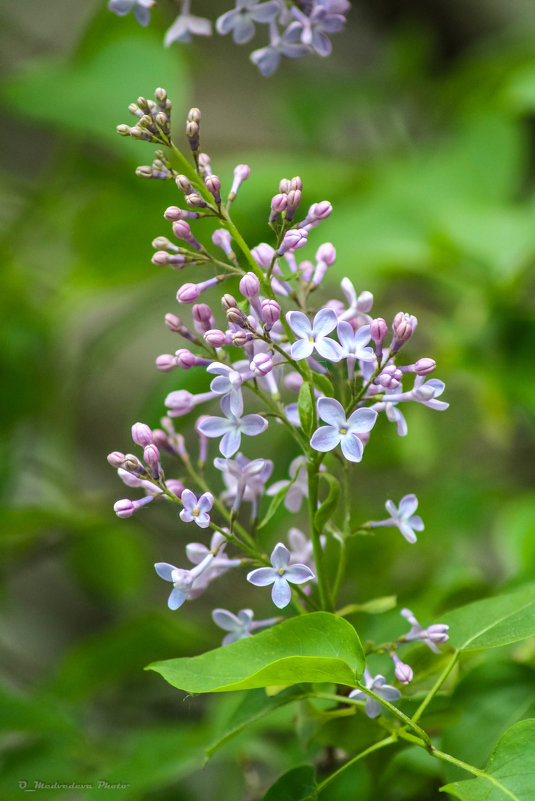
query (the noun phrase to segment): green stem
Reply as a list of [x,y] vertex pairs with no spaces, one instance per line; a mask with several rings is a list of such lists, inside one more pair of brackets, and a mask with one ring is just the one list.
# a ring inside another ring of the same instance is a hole
[[418,708],[412,717],[413,722],[418,721],[427,707],[434,697],[453,669],[457,662],[460,653],[459,651],[455,651],[452,658],[438,678],[434,685],[423,700]]
[[308,481],[308,504],[311,536],[321,604],[323,610],[333,611],[334,609],[329,593],[323,562],[323,550],[321,544],[321,533],[316,525],[315,518],[318,506],[318,496],[319,472],[320,459],[315,456],[309,460],[307,465]]
[[391,736],[379,741],[358,754],[317,785],[316,791],[319,793],[323,791],[330,783],[357,762],[372,753],[396,742],[395,736]]

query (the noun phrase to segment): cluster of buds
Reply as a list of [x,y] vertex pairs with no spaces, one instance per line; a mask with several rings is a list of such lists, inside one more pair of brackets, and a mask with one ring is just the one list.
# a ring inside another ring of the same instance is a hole
[[[237,165],[225,206],[221,199],[221,181],[212,172],[210,156],[199,152],[199,109],[188,113],[185,132],[195,167],[178,151],[183,171],[173,176],[188,208],[169,206],[163,215],[179,245],[164,235],[155,238],[153,263],[180,270],[202,265],[217,270],[215,275],[182,283],[175,295],[180,307],[191,309],[191,318],[167,313],[165,326],[184,340],[174,352],[158,355],[155,366],[162,372],[198,370],[200,392],[193,393],[180,384],[165,397],[166,413],[158,430],[138,422],[132,429],[133,442],[143,449],[143,459],[115,452],[107,458],[127,486],[143,488],[145,495],[138,501],[122,499],[115,504],[116,515],[127,518],[156,497],[175,502],[182,522],[215,531],[211,543],[186,552],[196,567],[187,571],[165,562],[155,564],[158,576],[174,584],[168,604],[174,610],[200,593],[207,583],[243,561],[222,554],[227,544],[241,549],[254,566],[245,579],[256,587],[271,586],[271,598],[278,609],[286,608],[298,594],[305,603],[323,605],[325,589],[321,582],[321,558],[327,535],[315,527],[317,515],[311,514],[310,537],[292,527],[284,544],[279,537],[269,559],[259,548],[254,535],[263,501],[273,495],[295,514],[307,498],[314,513],[320,503],[317,481],[331,452],[335,452],[331,473],[340,462],[346,472],[361,461],[379,417],[395,423],[399,435],[404,436],[408,429],[400,407],[411,401],[440,411],[449,405],[440,399],[445,384],[429,376],[437,368],[433,358],[403,359],[403,354],[417,327],[416,317],[400,311],[390,322],[371,314],[374,300],[370,291],[357,292],[349,277],[342,278],[339,297],[319,299],[328,269],[336,263],[336,250],[330,241],[317,244],[313,259],[299,260],[299,255],[333,211],[329,201],[316,202],[300,215],[303,187],[300,177],[282,180],[270,203],[269,222],[274,241],[249,248],[231,218],[229,208],[250,173],[249,165]],[[288,476],[268,486],[274,464],[262,455],[249,458],[242,452],[251,440],[280,425],[302,451],[288,466]],[[424,528],[415,494],[408,494],[397,505],[387,500],[388,519],[363,523],[361,530],[395,526],[409,544]],[[417,639],[433,648],[447,640],[447,627],[434,625],[424,629],[407,609],[402,612],[413,628],[389,648],[398,682],[406,685],[412,678],[412,669],[397,656],[398,646]],[[190,446],[174,429],[173,419],[196,413],[190,428],[197,441],[200,470],[209,461],[210,443],[217,440],[219,453],[212,461],[223,482],[223,489],[210,489],[203,472],[196,472]],[[280,617],[253,624],[252,610],[231,611],[215,609],[214,621],[228,632],[224,642],[250,636],[256,627],[276,624]],[[400,691],[386,684],[383,676],[366,675],[367,687],[380,697],[395,701]],[[195,230],[196,220],[215,217],[220,227],[212,234],[212,247],[201,244]],[[176,480],[166,480],[159,453],[174,458],[185,472]],[[208,303],[219,284],[239,277],[236,293],[221,291],[219,308]],[[343,541],[334,511],[327,530]],[[244,523],[243,505],[250,506],[250,525]],[[366,702],[366,713],[378,715],[378,707]],[[157,90],[156,97],[167,104],[165,91]]]
[[137,101],[129,105],[128,110],[138,120],[134,126],[123,124],[117,126],[117,131],[120,135],[163,145],[170,145],[170,118],[172,105],[164,89],[158,88],[155,92],[155,101],[140,96]]

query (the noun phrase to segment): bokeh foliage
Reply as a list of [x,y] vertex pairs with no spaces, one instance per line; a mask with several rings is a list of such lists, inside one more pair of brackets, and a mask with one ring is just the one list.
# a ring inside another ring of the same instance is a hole
[[[358,718],[330,719],[309,702],[276,710],[220,749],[201,772],[205,749],[243,702],[241,697],[185,699],[143,668],[149,661],[196,654],[220,643],[208,611],[217,604],[235,610],[250,604],[270,616],[268,597],[224,579],[177,614],[165,609],[166,590],[151,569],[159,558],[180,563],[191,532],[162,505],[125,522],[114,518],[111,504],[125,493],[104,460],[109,450],[129,450],[129,426],[138,419],[156,426],[166,392],[178,387],[179,377],[156,374],[154,357],[177,347],[161,320],[174,306],[177,277],[150,264],[151,239],[168,231],[161,212],[178,197],[173,186],[134,178],[135,165],[150,162],[150,146],[117,138],[113,126],[127,119],[127,103],[163,84],[173,99],[177,131],[190,104],[202,107],[204,142],[225,182],[236,162],[248,162],[253,170],[235,210],[237,221],[251,244],[265,240],[268,202],[281,176],[302,175],[307,203],[329,198],[336,210],[312,241],[335,243],[339,259],[329,275],[329,291],[344,274],[375,294],[377,313],[387,318],[401,309],[419,317],[413,355],[435,355],[451,407],[440,415],[422,407],[408,412],[409,436],[401,441],[386,421],[379,426],[358,473],[354,524],[380,516],[385,498],[417,492],[426,526],[417,546],[408,546],[394,529],[352,540],[345,604],[393,594],[425,620],[465,602],[522,584],[535,572],[535,497],[533,493],[535,386],[531,372],[534,325],[535,200],[534,190],[535,17],[528,3],[507,4],[493,17],[490,2],[465,3],[463,14],[434,1],[393,13],[394,3],[355,4],[348,32],[336,38],[332,59],[285,64],[274,79],[262,81],[241,51],[225,39],[164,51],[160,37],[172,11],[162,3],[148,31],[106,13],[104,5],[54,1],[45,20],[40,2],[0,8],[5,49],[11,60],[0,91],[3,113],[1,326],[2,336],[2,624],[0,797],[18,796],[17,781],[127,783],[113,799],[198,799],[257,798],[279,775],[319,753],[310,735],[323,728],[348,753],[365,746]],[[443,743],[458,756],[483,766],[504,728],[533,713],[534,647],[527,644],[499,649],[483,665],[476,654],[462,664],[459,685],[431,711],[448,724]],[[407,747],[383,771],[381,755],[355,768],[323,794],[327,800],[432,801],[441,782],[462,778]],[[398,612],[351,617],[363,639],[394,637],[399,630]],[[291,458],[282,439],[268,438],[245,451],[276,459],[276,478],[284,478]],[[263,535],[266,549],[300,521],[279,512]],[[436,669],[418,648],[410,660],[423,681]],[[58,799],[102,796],[95,790],[57,794]],[[197,378],[186,375],[183,386],[194,387]],[[300,739],[292,736],[296,714]]]

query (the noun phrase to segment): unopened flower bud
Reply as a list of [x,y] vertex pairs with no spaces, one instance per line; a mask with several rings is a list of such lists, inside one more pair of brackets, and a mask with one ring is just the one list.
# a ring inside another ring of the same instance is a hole
[[302,194],[300,189],[290,189],[287,195],[286,220],[290,222],[293,218],[301,202]]
[[220,193],[221,187],[221,182],[218,176],[212,174],[205,178],[205,184],[207,189],[211,193],[217,205],[221,203],[221,197]]
[[155,362],[157,369],[163,372],[171,372],[178,366],[177,361],[174,355],[168,354],[161,354],[156,358]]
[[261,307],[262,318],[268,330],[280,319],[281,311],[281,307],[277,301],[271,299],[267,299],[262,302]]
[[400,386],[403,374],[401,370],[393,365],[386,366],[377,379],[377,383],[381,386],[387,389],[395,389]]
[[252,249],[251,253],[256,262],[262,269],[267,270],[270,266],[275,254],[274,249],[266,243],[262,243]]
[[414,371],[417,375],[424,376],[429,374],[433,372],[436,368],[436,360],[429,358],[425,357],[416,361],[414,365]]
[[303,382],[303,377],[299,373],[295,371],[290,373],[285,376],[284,381],[285,385],[289,390],[297,392],[300,388]]
[[153,444],[148,444],[144,449],[144,461],[154,474],[157,470],[160,458],[160,454],[158,448]]
[[119,135],[124,136],[130,136],[131,134],[131,127],[125,124],[120,124],[116,126],[116,130]]
[[318,249],[315,256],[317,261],[325,262],[329,266],[335,263],[336,257],[336,250],[334,246],[330,243],[323,243]]
[[412,681],[413,677],[413,671],[411,667],[407,664],[402,662],[395,653],[391,655],[395,665],[395,675],[398,681],[402,684],[408,684]]
[[370,325],[370,332],[372,340],[374,341],[377,346],[381,345],[388,332],[388,327],[385,320],[382,318],[375,318]]
[[211,329],[215,326],[215,320],[211,308],[205,302],[200,304],[195,304],[192,308],[192,314],[196,331],[202,334]]
[[114,504],[114,511],[116,515],[120,518],[128,518],[132,516],[136,508],[134,504],[131,500],[127,499],[121,499]]
[[122,468],[137,475],[142,475],[146,473],[145,469],[138,458],[132,454],[126,454],[124,460]]
[[179,207],[175,206],[171,206],[166,209],[163,216],[167,220],[173,222],[183,219],[182,215],[182,211]]
[[117,469],[123,467],[124,462],[125,458],[125,454],[121,452],[115,451],[107,455],[107,461],[113,468]]
[[399,312],[395,317],[392,326],[395,337],[398,343],[401,344],[407,341],[411,337],[413,332],[416,327],[417,321],[415,317],[406,313]]
[[198,192],[193,192],[185,195],[185,203],[192,208],[204,208],[208,205],[206,202]]
[[205,153],[199,153],[198,160],[199,168],[202,174],[207,176],[212,174],[211,165],[211,161],[209,155]]
[[224,229],[217,229],[212,236],[212,241],[215,246],[219,247],[228,255],[232,253],[231,242],[231,237],[228,231]]
[[175,179],[178,189],[187,195],[193,191],[193,187],[189,179],[184,175],[180,174]]
[[203,338],[208,345],[214,348],[218,348],[222,347],[226,344],[227,340],[226,333],[218,329],[210,329],[205,333]]
[[167,94],[166,90],[160,87],[156,89],[154,94],[156,102],[160,105],[165,105],[165,104],[167,100]]
[[287,195],[284,193],[278,193],[272,198],[271,205],[271,211],[269,219],[270,222],[274,222],[279,214],[280,214],[286,209],[287,203]]
[[187,117],[188,122],[194,122],[199,123],[201,119],[201,112],[198,108],[194,107],[189,110]]
[[201,293],[201,290],[198,284],[192,283],[184,283],[179,289],[176,296],[179,303],[184,303],[188,304],[193,303],[197,300]]
[[186,134],[192,151],[197,151],[199,147],[200,138],[199,137],[199,132],[200,132],[198,123],[194,121],[191,121],[186,123]]
[[198,364],[198,357],[187,349],[183,348],[178,350],[175,352],[176,362],[177,366],[183,369],[190,369]]
[[227,321],[231,324],[236,325],[242,327],[247,327],[248,322],[247,317],[243,311],[236,307],[233,307],[228,309],[226,313]]
[[237,308],[238,304],[236,300],[233,296],[226,292],[221,299],[221,304],[224,310],[227,311],[232,308]]
[[181,481],[175,479],[171,479],[166,481],[166,486],[169,491],[173,494],[180,499],[184,490],[184,486]]
[[254,375],[260,377],[265,376],[273,370],[273,362],[268,353],[260,353],[255,355],[250,363],[250,368]]
[[235,198],[239,188],[242,183],[249,177],[250,173],[250,166],[243,164],[239,164],[234,170],[234,174],[233,182],[229,196],[229,201],[232,202]]
[[289,179],[281,179],[280,183],[279,184],[279,192],[283,194],[287,194],[290,190],[291,186],[291,183]]
[[303,188],[303,184],[302,179],[298,176],[295,177],[290,180],[290,186],[288,191],[296,190],[301,191]]
[[238,347],[243,347],[254,339],[254,335],[251,331],[240,329],[240,330],[232,332],[231,338],[232,344]]
[[295,250],[304,247],[307,243],[308,232],[304,230],[290,229],[284,236],[281,245],[277,251],[277,255],[281,256],[289,250]]
[[170,242],[169,238],[162,236],[160,236],[155,238],[152,242],[152,247],[156,250],[170,250],[174,252],[178,250],[177,246]]
[[180,319],[180,318],[173,314],[169,313],[165,315],[165,323],[168,329],[173,332],[181,335],[188,339],[193,339],[193,335],[191,333]]
[[147,425],[139,422],[133,425],[131,430],[134,443],[142,447],[145,447],[153,442],[153,436],[151,428]]
[[195,406],[194,396],[188,390],[178,390],[168,394],[165,400],[165,405],[169,410],[169,416],[182,416],[189,413]]
[[259,280],[255,274],[251,272],[247,272],[240,280],[239,287],[241,294],[247,299],[251,300],[257,297],[259,292],[260,284]]

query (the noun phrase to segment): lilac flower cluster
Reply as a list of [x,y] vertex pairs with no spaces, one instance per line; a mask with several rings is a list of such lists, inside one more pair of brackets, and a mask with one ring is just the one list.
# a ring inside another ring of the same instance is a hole
[[[304,0],[294,3],[289,0],[236,0],[235,7],[219,16],[215,23],[215,30],[221,35],[231,35],[237,45],[248,44],[256,34],[256,25],[267,26],[269,44],[252,52],[250,58],[264,76],[269,76],[277,70],[282,58],[298,58],[313,54],[326,57],[331,53],[332,47],[329,35],[343,31],[350,6],[349,0]],[[193,15],[191,11],[191,0],[181,0],[181,12],[165,34],[164,43],[167,48],[174,42],[189,43],[193,36],[210,36],[212,32],[212,23],[209,19]],[[155,5],[155,0],[109,0],[108,9],[121,17],[132,11],[137,21],[146,27],[150,20],[150,8]]]
[[[175,505],[181,522],[213,531],[210,544],[189,543],[185,554],[194,567],[185,569],[163,561],[154,565],[158,575],[173,585],[168,604],[173,610],[202,593],[210,584],[231,569],[247,566],[246,580],[255,587],[271,587],[271,598],[276,608],[334,609],[342,573],[330,587],[323,556],[330,542],[342,550],[350,534],[351,498],[346,490],[345,521],[321,494],[320,484],[337,482],[332,473],[341,470],[346,480],[361,460],[380,417],[395,423],[401,437],[408,431],[400,406],[411,401],[441,411],[449,405],[440,399],[445,385],[431,376],[436,366],[432,358],[403,358],[418,323],[414,315],[398,312],[390,323],[372,313],[374,298],[368,290],[358,293],[349,277],[340,281],[341,296],[330,300],[323,285],[328,270],[336,263],[336,250],[330,242],[315,242],[312,258],[301,259],[299,252],[310,245],[333,210],[330,201],[318,201],[301,213],[303,183],[299,177],[281,180],[266,211],[273,244],[262,242],[249,249],[229,213],[251,168],[237,164],[227,196],[207,154],[200,151],[200,111],[192,108],[186,121],[186,136],[193,159],[193,168],[169,138],[170,104],[163,89],[156,90],[156,103],[140,98],[131,110],[138,118],[137,131],[119,125],[119,133],[161,143],[173,150],[169,160],[158,156],[184,201],[165,210],[170,235],[155,238],[153,264],[191,272],[175,293],[181,316],[169,312],[164,322],[181,347],[156,357],[156,369],[177,375],[177,388],[167,394],[160,429],[137,422],[132,428],[132,440],[142,451],[142,458],[115,451],[107,458],[127,487],[143,490],[142,498],[117,500],[115,513],[127,518],[152,501],[165,500]],[[408,609],[401,612],[412,627],[408,633],[377,651],[390,653],[399,684],[412,681],[412,669],[396,654],[400,645],[419,640],[434,650],[447,639],[447,627],[436,623],[424,629]],[[362,529],[395,526],[410,544],[424,528],[415,494],[407,494],[398,505],[386,500],[387,519],[362,524]],[[291,527],[285,544],[278,533],[269,559],[256,538],[257,527],[265,528],[281,503],[294,515],[307,506],[310,532]],[[213,621],[226,632],[224,645],[249,636],[258,628],[277,624],[281,617],[255,621],[249,608],[235,613],[219,608],[213,611]],[[400,693],[380,675],[365,674],[365,685],[351,694],[357,700],[366,695],[366,714],[373,718],[381,711],[378,699],[396,700]],[[271,484],[274,465],[265,452],[268,427],[273,435],[284,432],[300,454],[278,467],[283,476]],[[206,218],[218,221],[210,246],[202,245],[191,226]],[[174,419],[191,416],[192,443],[174,429]],[[198,373],[197,393],[183,388],[183,370]],[[178,478],[166,478],[161,456],[178,466]],[[253,440],[261,449],[251,458],[245,454]],[[191,453],[195,442],[198,448],[198,468]],[[227,546],[237,550],[237,556],[226,555]],[[212,303],[219,291],[220,311]],[[230,280],[235,293],[225,292]],[[216,471],[205,476],[211,462]],[[215,440],[220,454],[213,454]]]

